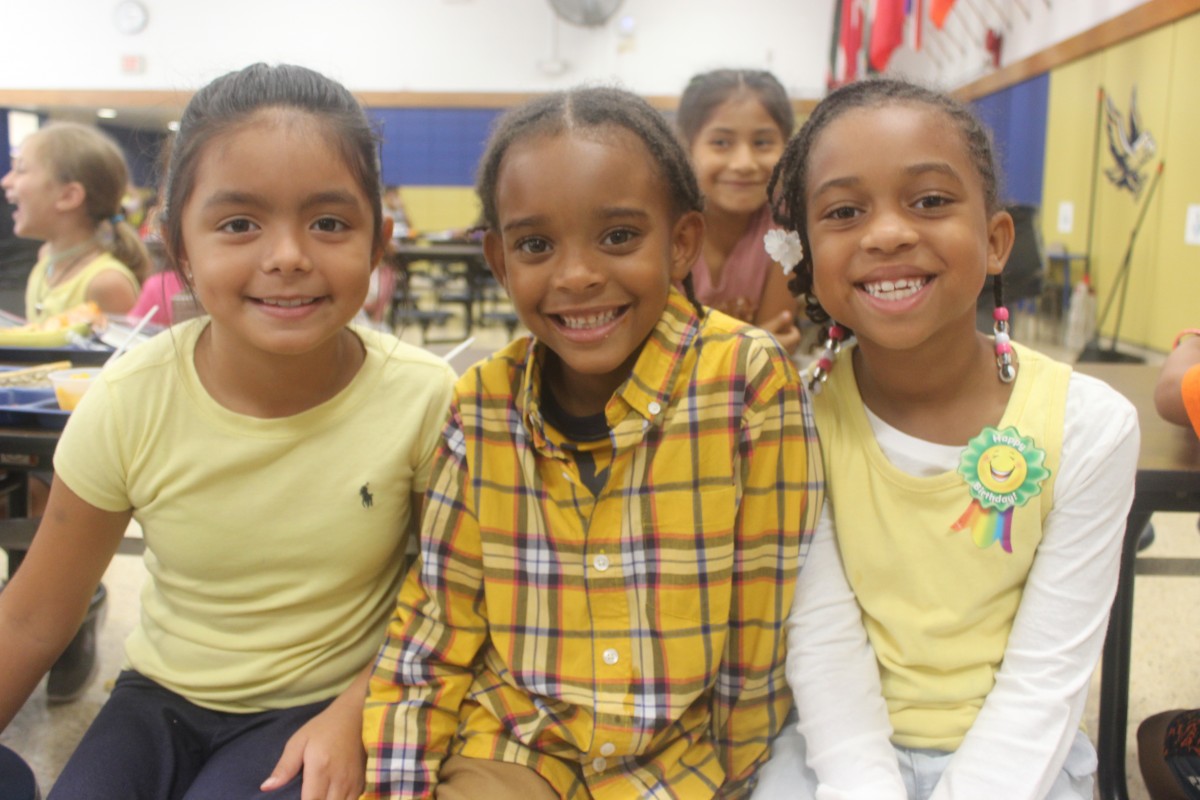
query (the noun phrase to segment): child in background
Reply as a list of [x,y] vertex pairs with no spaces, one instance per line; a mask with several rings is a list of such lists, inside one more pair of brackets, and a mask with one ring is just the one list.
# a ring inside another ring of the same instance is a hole
[[368,757],[366,796],[459,798],[744,797],[791,705],[783,671],[783,621],[819,503],[820,474],[800,384],[786,353],[764,331],[704,309],[680,293],[703,237],[702,199],[683,150],[663,118],[635,94],[592,87],[551,95],[510,112],[496,128],[482,162],[478,190],[486,221],[485,256],[529,332],[460,378],[426,502],[418,565],[407,578],[374,673],[364,723]]
[[56,121],[26,138],[10,171],[0,182],[9,202],[15,204],[14,231],[19,237],[45,240],[26,287],[26,319],[37,323],[90,300],[108,314],[126,314],[138,298],[139,282],[150,273],[150,258],[134,227],[126,222],[120,205],[127,186],[127,167],[118,145],[94,127]]
[[696,294],[702,303],[768,330],[791,353],[799,347],[801,335],[795,319],[796,303],[788,291],[786,277],[763,249],[763,236],[772,225],[766,185],[795,124],[793,108],[784,88],[773,75],[764,71],[721,69],[692,77],[682,96],[675,120],[689,152],[704,197],[705,237],[700,256],[692,270]]
[[[1139,726],[1137,735],[1140,770],[1153,800],[1200,800],[1200,709],[1177,709],[1158,713],[1144,720]],[[1180,333],[1161,369],[1155,389],[1155,404],[1159,415],[1168,421],[1181,426],[1190,426],[1200,437],[1200,329],[1189,329]]]
[[997,176],[989,136],[969,110],[949,97],[900,81],[870,80],[838,89],[821,102],[788,147],[771,182],[775,216],[804,247],[792,286],[806,301],[811,318],[829,324],[829,346],[813,372],[814,408],[829,485],[829,501],[790,615],[788,677],[796,698],[799,726],[780,737],[755,799],[820,797],[1042,800],[1091,797],[1096,752],[1080,727],[1088,686],[1102,647],[1134,481],[1139,440],[1135,408],[1110,387],[1009,340],[1000,288],[995,290],[995,338],[975,332],[975,304],[986,274],[1000,276],[1014,239],[1013,222],[997,201]]
[[155,272],[148,277],[142,287],[136,302],[129,312],[131,318],[139,319],[154,309],[151,322],[163,326],[170,326],[174,321],[173,309],[176,296],[187,291],[183,281],[178,272],[169,267]]
[[1155,391],[1155,406],[1160,416],[1172,423],[1185,426],[1190,424],[1200,437],[1200,330],[1190,329],[1179,334],[1161,369]]
[[363,110],[344,87],[301,67],[255,65],[217,79],[195,94],[183,115],[166,184],[165,251],[209,312],[145,343],[105,370],[74,412],[58,445],[49,504],[27,557],[0,599],[0,726],[7,725],[73,631],[132,518],[144,532],[148,572],[140,621],[126,644],[126,670],[54,786],[51,798],[144,798],[217,797],[356,798],[362,787],[361,716],[369,662],[378,648],[402,576],[407,530],[425,486],[454,377],[446,363],[387,335],[346,326],[363,304],[371,269],[392,233],[381,207],[376,141]]

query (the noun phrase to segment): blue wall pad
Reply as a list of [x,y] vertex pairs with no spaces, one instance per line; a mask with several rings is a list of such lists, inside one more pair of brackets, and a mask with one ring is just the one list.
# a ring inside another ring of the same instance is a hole
[[129,170],[131,183],[137,186],[157,188],[164,176],[159,175],[158,166],[162,148],[167,139],[166,134],[154,131],[127,128],[119,126],[105,124],[98,127],[117,142],[124,153]]
[[973,102],[971,107],[992,131],[1004,182],[1001,200],[1041,207],[1048,113],[1049,73],[1042,74]]
[[379,126],[382,139],[381,157],[384,184],[388,186],[473,186],[477,167],[493,123],[502,112],[496,109],[371,109],[367,112]]
[[9,121],[7,109],[0,109],[0,176],[7,174],[11,168],[11,160],[10,155],[11,143],[9,139]]

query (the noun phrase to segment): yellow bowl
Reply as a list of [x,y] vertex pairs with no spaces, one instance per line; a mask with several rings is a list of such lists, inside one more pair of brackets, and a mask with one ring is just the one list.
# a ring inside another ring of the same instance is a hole
[[54,388],[58,404],[62,410],[73,411],[86,391],[93,381],[102,372],[98,366],[89,368],[77,368],[52,372],[48,376],[51,383]]

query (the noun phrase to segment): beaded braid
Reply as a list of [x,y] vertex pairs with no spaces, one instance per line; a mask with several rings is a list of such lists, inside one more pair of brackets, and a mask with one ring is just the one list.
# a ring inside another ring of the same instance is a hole
[[[690,211],[703,211],[703,198],[686,152],[662,115],[639,96],[624,90],[607,87],[581,87],[540,97],[506,113],[496,124],[480,163],[476,184],[476,192],[481,203],[483,220],[487,228],[497,231],[499,223],[495,199],[497,178],[505,155],[514,142],[528,137],[555,135],[569,131],[623,128],[637,136],[645,145],[667,188],[671,209],[677,219]],[[695,295],[690,275],[682,281],[685,294],[700,317],[707,312]]]

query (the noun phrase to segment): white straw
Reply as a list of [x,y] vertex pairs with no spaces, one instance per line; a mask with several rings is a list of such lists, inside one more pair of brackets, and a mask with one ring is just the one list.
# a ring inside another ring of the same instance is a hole
[[468,338],[442,356],[445,361],[450,362],[458,355],[468,348],[474,341],[475,338],[473,336]]
[[152,317],[158,311],[158,306],[154,305],[149,310],[136,324],[126,338],[114,351],[105,362],[105,367],[124,352]]

